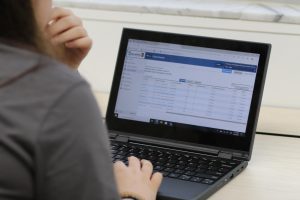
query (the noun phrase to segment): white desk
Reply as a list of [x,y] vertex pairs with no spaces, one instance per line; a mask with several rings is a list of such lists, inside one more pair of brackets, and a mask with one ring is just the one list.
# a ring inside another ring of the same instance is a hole
[[225,200],[223,199],[238,200],[300,200],[300,139],[276,136],[261,135],[257,134],[255,139],[252,157],[248,167],[238,176],[211,197],[210,200]]
[[[226,199],[235,200],[278,200],[296,200],[300,199],[300,139],[296,138],[276,136],[272,136],[256,134],[252,158],[248,166],[243,173],[242,173],[208,199],[213,200],[222,200]],[[300,116],[298,112],[290,110],[281,109],[263,108],[260,118],[260,127],[261,131],[268,130],[280,131],[285,130],[295,131],[300,130],[298,124],[293,124],[294,117]],[[103,113],[105,113],[108,99],[108,94],[102,93],[95,93],[98,101]],[[283,120],[280,124],[272,124],[272,115],[282,112]],[[290,124],[294,125],[291,127],[284,127]]]

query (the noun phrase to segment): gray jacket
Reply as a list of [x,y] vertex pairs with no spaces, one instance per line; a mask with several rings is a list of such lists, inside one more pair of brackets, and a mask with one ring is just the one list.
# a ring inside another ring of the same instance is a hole
[[102,122],[99,109],[88,84],[78,73],[59,63],[47,57],[28,51],[5,45],[0,43],[0,83],[13,77],[35,66],[39,66],[39,69],[28,74],[0,89],[0,200],[10,200],[14,199],[23,200],[94,200],[119,199],[116,189],[109,150],[109,142],[106,130]]

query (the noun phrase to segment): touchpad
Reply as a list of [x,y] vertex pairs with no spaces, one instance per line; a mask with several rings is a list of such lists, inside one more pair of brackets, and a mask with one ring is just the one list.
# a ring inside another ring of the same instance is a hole
[[158,193],[158,200],[179,199],[192,199],[199,195],[200,194],[205,190],[209,188],[209,186],[204,184],[194,183],[196,182],[183,181],[166,177],[165,177],[161,186]]

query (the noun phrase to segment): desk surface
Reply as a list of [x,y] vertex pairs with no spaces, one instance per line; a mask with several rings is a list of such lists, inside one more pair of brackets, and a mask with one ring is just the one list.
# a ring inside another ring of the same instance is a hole
[[[295,200],[300,199],[300,139],[290,137],[272,136],[256,134],[252,158],[247,168],[238,176],[208,199],[213,200],[235,199],[252,200],[266,200],[270,199],[275,200]],[[99,93],[95,93],[98,101],[103,113],[105,113],[107,104],[108,96],[107,94]],[[285,129],[280,126],[284,126],[290,123],[288,118],[282,125],[274,124],[272,120],[268,118],[267,122],[261,121],[260,128],[273,128],[273,125],[282,129]],[[265,107],[259,120],[265,120],[266,117],[272,117],[273,114],[279,114],[279,110]],[[297,112],[290,111],[293,116],[300,116]],[[300,130],[299,127],[292,127],[296,130]]]
[[257,200],[270,200],[268,199],[277,200],[293,200],[300,199],[300,139],[296,138],[282,137],[278,136],[256,135],[252,158],[244,172],[239,175],[210,198],[212,200],[230,199]]

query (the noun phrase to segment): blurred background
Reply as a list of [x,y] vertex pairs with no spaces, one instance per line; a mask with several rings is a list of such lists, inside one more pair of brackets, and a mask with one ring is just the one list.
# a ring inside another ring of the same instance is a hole
[[111,85],[115,64],[122,28],[127,27],[180,33],[196,35],[226,38],[270,43],[273,45],[263,100],[263,106],[268,106],[284,108],[300,108],[300,65],[299,61],[300,55],[300,0],[266,0],[262,1],[244,0],[150,0],[56,0],[54,4],[70,8],[83,19],[86,27],[94,42],[94,46],[91,52],[80,68],[82,75],[88,79],[95,91],[109,92]]

